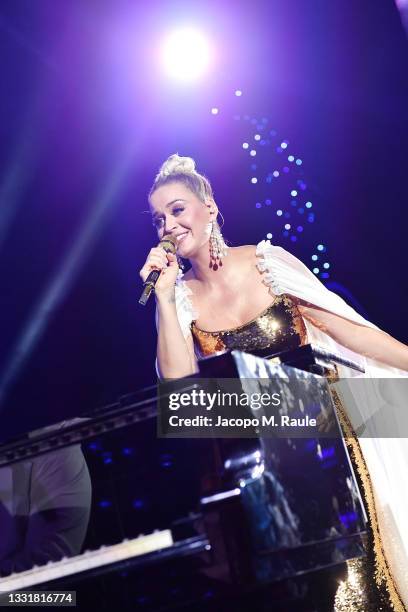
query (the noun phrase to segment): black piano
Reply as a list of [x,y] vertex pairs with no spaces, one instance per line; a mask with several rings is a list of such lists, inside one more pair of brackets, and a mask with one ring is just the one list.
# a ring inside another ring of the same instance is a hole
[[[329,382],[337,363],[358,370],[358,364],[347,363],[315,347],[308,346],[270,359],[235,351],[204,359],[198,376],[148,388],[121,398],[118,402],[68,422],[57,423],[0,446],[0,470],[20,491],[20,497],[11,504],[3,504],[0,520],[21,529],[24,542],[16,554],[9,550],[0,562],[0,602],[8,593],[23,590],[76,590],[76,605],[81,609],[178,610],[331,611],[336,587],[346,575],[346,561],[364,555],[366,515],[331,398]],[[174,436],[163,425],[163,408],[170,393],[202,388],[204,379],[218,386],[232,380],[244,390],[276,391],[285,379],[283,410],[290,417],[314,418],[320,426],[307,433],[284,433],[279,427],[269,434],[253,425],[245,435],[220,433],[213,426],[192,436],[184,431]]]

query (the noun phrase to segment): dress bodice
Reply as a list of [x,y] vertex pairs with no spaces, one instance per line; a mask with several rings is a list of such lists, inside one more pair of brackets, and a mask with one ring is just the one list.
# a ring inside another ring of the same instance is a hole
[[272,303],[256,317],[248,322],[238,327],[217,331],[205,331],[199,328],[193,319],[191,329],[197,353],[202,356],[207,356],[219,351],[236,349],[250,352],[256,350],[269,349],[274,353],[295,348],[306,343],[306,329],[301,315],[297,307],[295,300],[286,295],[280,295],[275,297]]

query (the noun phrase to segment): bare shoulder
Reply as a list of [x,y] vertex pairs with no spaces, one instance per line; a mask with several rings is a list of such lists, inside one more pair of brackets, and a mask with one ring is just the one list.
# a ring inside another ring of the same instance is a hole
[[237,258],[239,258],[243,261],[246,261],[245,260],[249,262],[255,258],[256,252],[256,246],[254,245],[244,245],[232,248]]
[[231,247],[238,251],[244,253],[255,253],[257,248],[256,245],[243,245],[236,247]]

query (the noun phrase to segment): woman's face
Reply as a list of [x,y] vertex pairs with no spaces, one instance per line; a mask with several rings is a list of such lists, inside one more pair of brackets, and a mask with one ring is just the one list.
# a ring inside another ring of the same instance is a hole
[[153,194],[150,199],[152,217],[160,240],[165,236],[172,235],[176,237],[178,242],[177,253],[184,258],[188,258],[194,255],[209,239],[208,224],[216,219],[217,209],[215,204],[212,200],[204,203],[182,183],[174,182],[159,187]]

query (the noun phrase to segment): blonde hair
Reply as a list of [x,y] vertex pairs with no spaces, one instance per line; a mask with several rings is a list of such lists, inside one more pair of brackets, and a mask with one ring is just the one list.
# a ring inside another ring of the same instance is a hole
[[213,191],[209,181],[205,176],[197,172],[195,161],[190,157],[180,157],[177,153],[172,155],[164,162],[155,178],[154,182],[148,196],[149,200],[152,195],[159,187],[172,182],[178,182],[182,183],[204,203],[207,200],[214,200]]

